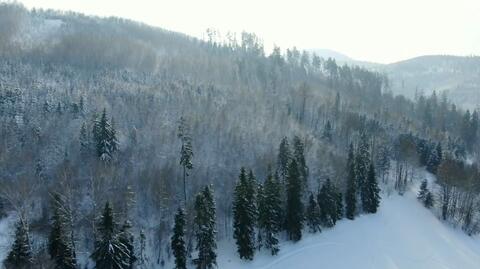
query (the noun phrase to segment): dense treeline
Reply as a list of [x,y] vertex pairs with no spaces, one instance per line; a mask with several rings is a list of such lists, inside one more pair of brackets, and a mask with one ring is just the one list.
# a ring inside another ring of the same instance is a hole
[[[437,209],[440,195],[445,202],[445,220],[467,222],[469,234],[476,232],[478,192],[478,173],[475,167],[479,150],[478,111],[462,111],[443,97],[418,95],[414,101],[389,93],[388,79],[384,75],[358,67],[340,66],[332,59],[326,60],[294,48],[282,52],[278,47],[266,56],[259,38],[244,32],[240,38],[221,39],[213,33],[204,41],[119,19],[102,19],[50,11],[28,11],[18,6],[1,4],[0,14],[24,14],[16,16],[2,16],[0,70],[0,217],[15,212],[19,219],[13,249],[19,250],[7,262],[31,264],[47,267],[56,264],[90,268],[99,263],[118,263],[147,269],[174,261],[178,269],[193,259],[198,268],[209,268],[215,264],[216,239],[235,238],[241,258],[252,259],[259,248],[276,255],[281,240],[300,240],[305,230],[316,232],[334,225],[343,216],[353,220],[360,213],[375,213],[379,205],[379,184],[405,192],[417,166],[424,166],[437,175],[445,191],[430,190]],[[42,26],[50,38],[30,40],[27,30]],[[120,251],[103,256],[107,244],[115,246]],[[454,176],[446,172],[458,167],[464,174]]]

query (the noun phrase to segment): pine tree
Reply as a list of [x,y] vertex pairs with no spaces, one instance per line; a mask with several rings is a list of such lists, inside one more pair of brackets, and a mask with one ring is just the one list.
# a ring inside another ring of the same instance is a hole
[[305,149],[304,148],[304,144],[300,138],[301,137],[295,136],[293,140],[294,151],[293,155],[297,164],[298,169],[300,177],[304,187],[306,188],[308,180],[308,166],[307,166],[304,154]]
[[90,152],[90,141],[88,135],[87,128],[85,123],[83,123],[80,130],[79,140],[80,144],[80,152],[82,156],[88,156]]
[[233,211],[234,217],[234,234],[233,236],[236,241],[238,253],[242,259],[252,260],[254,255],[255,245],[255,229],[256,213],[254,195],[254,185],[256,185],[253,174],[251,170],[247,179],[246,170],[242,167],[240,172],[239,179],[235,188],[234,193]]
[[264,244],[265,233],[264,229],[264,225],[263,225],[266,221],[265,216],[266,218],[266,212],[267,210],[265,202],[264,186],[260,183],[258,183],[258,185],[256,195],[257,221],[256,219],[257,229],[257,239],[256,246],[258,250],[261,250]]
[[335,223],[343,218],[344,214],[344,211],[343,198],[342,194],[335,185],[332,185],[332,191],[335,202]]
[[277,172],[280,177],[283,181],[286,181],[288,170],[289,165],[292,158],[292,154],[291,153],[289,143],[287,137],[284,137],[281,142],[279,148],[279,150],[277,160]]
[[121,242],[119,234],[117,230],[118,228],[113,215],[113,210],[107,201],[99,225],[99,233],[101,236],[100,240],[95,243],[95,249],[91,256],[92,259],[95,263],[95,269],[126,269],[130,268],[130,260],[129,251],[126,245]]
[[215,206],[213,193],[210,187],[206,186],[196,197],[194,208],[195,208],[195,216],[194,220],[195,226],[195,234],[197,243],[196,248],[198,252],[198,257],[195,261],[197,269],[212,269],[216,264],[216,228],[215,230],[216,220]]
[[186,250],[185,241],[185,225],[186,223],[185,216],[182,209],[179,207],[175,216],[175,221],[173,230],[173,234],[171,238],[171,247],[173,251],[173,254],[175,258],[175,269],[186,269],[187,254]]
[[189,175],[188,171],[193,169],[193,162],[192,164],[193,155],[192,140],[190,134],[190,128],[187,122],[184,117],[181,117],[179,121],[178,131],[177,135],[181,142],[180,159],[180,164],[183,169],[183,180],[184,198],[185,206],[187,203],[186,179]]
[[16,225],[15,238],[13,243],[12,248],[6,259],[4,264],[6,269],[29,269],[33,267],[33,257],[32,250],[30,242],[28,229],[26,221],[21,217]]
[[315,233],[321,231],[320,226],[320,213],[318,205],[316,200],[315,199],[313,194],[310,194],[309,198],[309,202],[307,207],[306,218],[307,224],[311,233]]
[[357,201],[357,191],[356,184],[357,184],[355,172],[354,153],[353,145],[350,144],[347,163],[347,169],[348,173],[347,178],[347,188],[345,196],[346,212],[346,217],[352,220],[355,218]]
[[274,177],[270,171],[265,181],[263,191],[256,197],[259,197],[259,218],[258,222],[259,228],[259,233],[262,234],[263,244],[265,248],[270,250],[272,255],[276,255],[279,251],[278,242],[279,242],[277,237],[282,225],[282,218],[281,214],[282,210],[281,195],[280,197],[281,189],[281,184],[277,177]]
[[324,227],[332,227],[335,225],[337,218],[337,201],[335,196],[333,192],[332,185],[330,179],[327,179],[325,183],[321,187],[317,197],[317,201],[319,205],[320,211],[320,221]]
[[48,243],[48,247],[50,256],[55,262],[55,269],[72,269],[76,268],[76,264],[75,251],[72,245],[69,240],[68,231],[67,227],[68,223],[63,200],[59,194],[54,194],[52,201],[53,214],[52,218],[51,229]]
[[376,213],[380,204],[380,189],[377,182],[374,165],[371,162],[369,169],[367,180],[363,187],[364,189],[362,197],[362,206],[365,212],[370,213]]
[[418,199],[423,202],[425,199],[427,195],[428,191],[428,183],[426,179],[424,179],[421,184],[420,186],[420,190],[417,196]]
[[108,119],[106,109],[104,109],[100,118],[95,117],[93,125],[93,131],[92,131],[95,142],[95,147],[97,155],[100,159],[106,163],[110,162],[113,159],[114,153],[118,148],[118,141],[116,135],[116,131],[113,126]]
[[302,236],[303,221],[304,215],[303,216],[304,207],[302,201],[302,183],[300,177],[296,160],[292,160],[289,166],[287,177],[287,184],[286,188],[287,196],[287,204],[285,222],[286,220],[286,229],[289,240],[295,241],[299,241]]
[[332,140],[333,135],[332,134],[332,128],[330,120],[329,119],[325,125],[322,135],[322,138],[328,141],[329,142],[333,141]]
[[355,164],[356,168],[355,171],[357,186],[357,192],[359,193],[362,209],[365,210],[363,207],[363,200],[368,199],[368,194],[364,192],[368,189],[365,183],[367,180],[370,162],[370,154],[368,140],[366,134],[362,132],[360,142],[358,146],[357,153],[355,160]]

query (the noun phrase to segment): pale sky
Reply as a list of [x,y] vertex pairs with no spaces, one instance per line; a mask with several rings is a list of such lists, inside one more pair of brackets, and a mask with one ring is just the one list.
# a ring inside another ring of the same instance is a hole
[[417,56],[431,54],[480,55],[480,0],[318,0],[314,1],[302,0],[281,1],[251,0],[239,0],[235,1],[223,0],[107,0],[19,0],[26,6],[76,11],[90,15],[124,17],[167,29],[201,37],[207,28],[214,28],[223,33],[229,31],[239,33],[243,30],[255,33],[263,39],[266,48],[271,48],[274,43],[284,49],[295,46],[300,49],[309,49],[316,48],[331,49],[345,54],[355,59],[386,63],[397,61]]

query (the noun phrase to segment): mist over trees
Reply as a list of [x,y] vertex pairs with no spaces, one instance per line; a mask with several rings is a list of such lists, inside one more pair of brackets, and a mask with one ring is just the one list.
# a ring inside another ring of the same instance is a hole
[[[266,55],[260,38],[248,33],[223,37],[210,30],[206,41],[121,19],[88,17],[81,14],[39,10],[29,11],[15,4],[0,4],[0,217],[16,213],[19,219],[11,252],[5,263],[21,268],[31,263],[64,266],[123,268],[161,266],[174,260],[177,269],[193,263],[198,268],[212,268],[216,263],[216,241],[227,238],[236,239],[239,257],[249,260],[264,249],[273,255],[278,253],[280,240],[299,241],[305,231],[316,232],[333,227],[343,217],[353,220],[360,214],[376,213],[380,202],[380,187],[403,194],[411,182],[416,168],[424,167],[437,176],[440,190],[426,185],[419,200],[428,207],[439,208],[443,219],[460,226],[469,234],[478,233],[479,171],[477,166],[480,151],[478,111],[464,111],[449,102],[445,95],[420,95],[413,100],[391,93],[386,75],[355,66],[338,66],[334,59],[325,59],[294,48],[283,50],[276,48]],[[48,255],[40,246],[49,241]]]

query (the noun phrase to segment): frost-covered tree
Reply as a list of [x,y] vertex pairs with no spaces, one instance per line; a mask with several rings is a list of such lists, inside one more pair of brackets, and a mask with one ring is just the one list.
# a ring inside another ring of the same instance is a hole
[[310,194],[306,212],[306,218],[307,226],[308,226],[311,233],[315,233],[321,231],[320,226],[320,212],[317,201],[315,199],[314,195]]
[[281,142],[279,146],[277,161],[277,172],[280,177],[283,181],[285,181],[288,173],[288,169],[290,162],[292,158],[292,154],[290,148],[289,142],[287,137],[284,137]]
[[55,193],[52,200],[52,205],[53,215],[51,221],[51,228],[48,243],[48,248],[51,259],[54,260],[56,269],[72,269],[76,268],[76,260],[74,247],[70,240],[70,236],[68,232],[68,212],[65,211],[64,201],[59,194]]
[[363,210],[367,213],[376,213],[380,204],[380,189],[378,185],[375,168],[372,162],[369,167],[367,179],[362,188],[364,189],[362,192],[362,204]]
[[260,198],[259,203],[259,207],[258,228],[261,235],[263,246],[270,251],[272,255],[276,255],[279,250],[278,241],[278,234],[282,226],[282,213],[281,188],[281,184],[277,176],[275,177],[269,172],[265,181],[262,194],[258,196]]
[[233,236],[236,241],[237,248],[240,258],[250,260],[252,260],[255,252],[255,227],[257,216],[255,197],[255,192],[256,182],[252,172],[247,176],[245,168],[242,167],[240,173],[234,192],[233,209],[233,224],[234,232]]
[[197,194],[194,207],[195,213],[194,223],[195,225],[196,249],[198,252],[198,257],[195,259],[196,269],[212,269],[216,264],[216,256],[217,258],[216,249],[217,248],[216,241],[216,211],[213,193],[213,190],[207,185],[201,192]]
[[304,216],[304,206],[302,200],[302,182],[300,172],[299,172],[296,160],[292,160],[289,165],[288,169],[287,178],[286,188],[287,200],[286,209],[285,224],[287,235],[289,240],[295,241],[299,241],[302,237],[302,233]]
[[95,244],[95,248],[91,256],[92,259],[95,263],[95,269],[126,269],[130,268],[130,262],[129,249],[122,241],[118,229],[118,225],[114,219],[113,210],[109,202],[107,202],[103,211],[98,227],[100,238]]
[[113,158],[115,153],[118,149],[118,142],[115,129],[113,123],[108,119],[106,109],[104,109],[100,118],[95,117],[93,125],[93,136],[95,143],[96,153],[98,158],[106,163],[110,162]]
[[177,135],[181,142],[180,159],[180,164],[183,169],[183,183],[184,199],[185,205],[187,202],[186,179],[189,175],[189,171],[194,168],[192,163],[193,155],[192,140],[190,132],[190,128],[185,118],[181,117],[179,121],[178,131]]
[[16,227],[14,241],[10,251],[4,263],[6,269],[29,269],[33,267],[33,255],[32,250],[29,233],[26,221],[21,217],[19,221],[17,222]]

